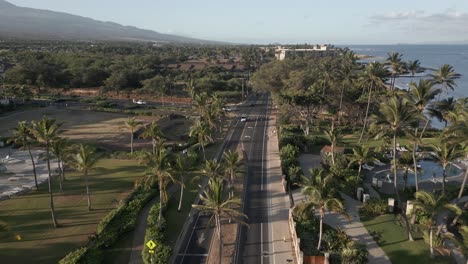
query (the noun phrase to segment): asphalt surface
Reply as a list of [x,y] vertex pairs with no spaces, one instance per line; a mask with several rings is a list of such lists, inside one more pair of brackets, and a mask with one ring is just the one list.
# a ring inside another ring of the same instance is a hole
[[[250,96],[244,104],[236,107],[235,113],[237,116],[231,127],[232,131],[232,135],[227,140],[224,150],[235,149],[240,143],[249,157],[249,166],[254,166],[253,169],[249,169],[249,178],[252,173],[262,169],[261,161],[251,157],[259,155],[263,150],[262,144],[265,127],[264,120],[266,112],[266,106],[268,95],[264,94]],[[190,234],[189,238],[182,247],[182,252],[178,253],[175,263],[192,264],[206,263],[207,257],[211,248],[214,234],[214,226],[208,226],[209,220],[209,216],[203,215],[196,215],[193,226],[189,230]],[[241,122],[240,119],[243,116],[247,116],[247,122]],[[257,203],[261,199],[259,196],[255,202]],[[253,215],[253,219],[257,218]]]

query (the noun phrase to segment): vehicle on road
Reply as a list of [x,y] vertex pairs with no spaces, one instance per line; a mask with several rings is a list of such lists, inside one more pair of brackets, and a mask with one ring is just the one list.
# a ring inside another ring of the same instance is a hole
[[141,100],[135,101],[137,100],[133,100],[134,103],[140,105],[145,105],[148,103],[145,101]]
[[247,121],[247,117],[246,116],[242,116],[240,120],[242,122],[246,122]]

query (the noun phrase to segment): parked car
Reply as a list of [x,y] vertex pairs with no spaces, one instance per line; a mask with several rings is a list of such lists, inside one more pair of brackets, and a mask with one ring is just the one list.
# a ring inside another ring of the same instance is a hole
[[247,121],[247,117],[246,116],[242,116],[240,120],[242,122],[246,122]]
[[147,103],[147,102],[142,100],[138,100],[136,103],[136,104],[141,105],[146,105]]

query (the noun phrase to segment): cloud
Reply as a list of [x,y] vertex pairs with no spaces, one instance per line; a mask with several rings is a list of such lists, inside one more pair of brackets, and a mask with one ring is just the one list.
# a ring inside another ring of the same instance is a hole
[[468,34],[468,13],[452,9],[448,9],[444,11],[433,13],[427,13],[421,10],[401,11],[397,11],[381,14],[374,15],[369,17],[369,24],[366,26],[391,26],[393,30],[407,33],[422,34],[431,33],[435,35],[440,34],[446,35],[449,34]]

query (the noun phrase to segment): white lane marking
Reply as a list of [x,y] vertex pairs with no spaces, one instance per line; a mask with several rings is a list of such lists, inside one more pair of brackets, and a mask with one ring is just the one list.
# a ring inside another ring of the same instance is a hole
[[189,240],[184,251],[184,254],[182,258],[181,262],[182,264],[185,257],[185,253],[186,254],[194,233],[195,229],[197,226],[200,214],[199,212],[197,215],[197,217],[195,223],[195,225],[193,227],[192,232],[190,236]]

